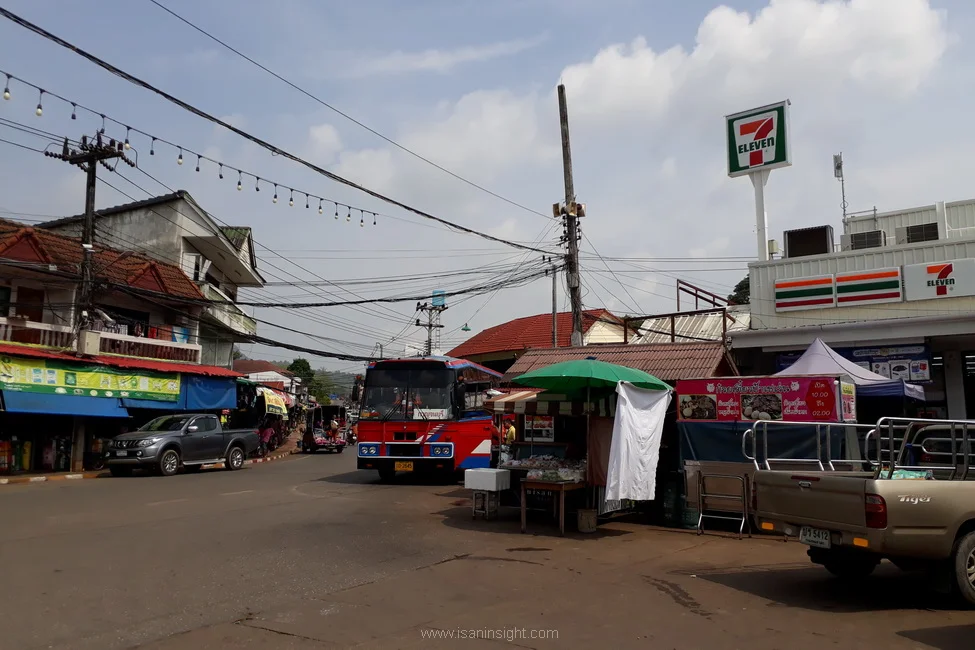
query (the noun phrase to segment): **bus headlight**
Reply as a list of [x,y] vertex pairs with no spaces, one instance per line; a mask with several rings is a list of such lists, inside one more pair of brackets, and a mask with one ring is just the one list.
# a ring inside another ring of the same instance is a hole
[[452,455],[452,446],[447,444],[433,444],[431,448],[430,452],[432,456],[448,457]]

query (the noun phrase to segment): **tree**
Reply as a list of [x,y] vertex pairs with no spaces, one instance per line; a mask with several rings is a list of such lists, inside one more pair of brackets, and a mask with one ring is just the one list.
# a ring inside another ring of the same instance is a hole
[[736,305],[747,305],[750,301],[750,280],[749,276],[745,276],[742,280],[737,283],[733,289],[733,293],[728,296],[729,303]]
[[307,359],[301,358],[296,358],[287,368],[288,371],[292,373],[300,379],[304,385],[310,385],[310,383],[315,376],[315,373]]
[[308,389],[309,395],[313,396],[320,405],[326,405],[330,404],[330,400],[329,396],[331,387],[329,385],[321,376],[314,376],[308,384]]
[[232,352],[232,357],[233,361],[241,360],[243,359],[247,359],[246,355],[241,351],[239,347],[235,345]]

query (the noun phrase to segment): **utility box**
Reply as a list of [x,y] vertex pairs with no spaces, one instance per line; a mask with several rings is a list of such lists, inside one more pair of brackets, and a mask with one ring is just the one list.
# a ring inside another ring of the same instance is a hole
[[484,468],[482,469],[469,469],[465,471],[465,488],[478,491],[499,492],[510,488],[510,474],[509,470]]

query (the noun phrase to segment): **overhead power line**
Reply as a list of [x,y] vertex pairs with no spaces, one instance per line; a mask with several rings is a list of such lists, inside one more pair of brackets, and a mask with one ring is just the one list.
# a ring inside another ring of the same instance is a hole
[[119,68],[0,6],[0,16],[60,46],[73,52],[126,81],[150,91],[185,110],[222,127],[260,146],[274,154],[293,161],[334,181],[360,191],[375,198],[427,219],[437,222],[459,232],[473,235],[511,247],[552,255],[551,251],[533,248],[497,237],[450,221],[426,212],[397,200],[338,175],[308,161],[295,154],[280,148],[172,95],[145,81]]
[[508,204],[538,216],[549,219],[549,216],[499,194],[446,168],[430,159],[410,149],[339,109],[250,57],[156,0],[148,0],[153,4],[206,37],[304,95],[347,120],[360,127],[407,154],[435,168],[460,181]]

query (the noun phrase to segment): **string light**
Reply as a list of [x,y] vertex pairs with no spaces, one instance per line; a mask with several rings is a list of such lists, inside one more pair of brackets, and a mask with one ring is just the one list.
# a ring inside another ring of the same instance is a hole
[[[71,105],[71,120],[77,120],[79,109],[101,118],[100,134],[106,134],[108,120],[120,127],[124,127],[125,131],[124,139],[120,138],[122,147],[126,150],[132,150],[132,133],[140,134],[150,139],[150,156],[155,156],[155,146],[158,142],[178,149],[177,164],[183,165],[184,147],[175,143],[122,123],[115,119],[55,93],[50,92],[21,78],[0,70],[0,74],[5,76],[5,85],[3,91],[4,101],[12,98],[10,87],[11,80],[16,80],[38,91],[38,102],[35,113],[40,118],[43,114],[43,100],[46,94]],[[319,199],[319,214],[324,214],[324,203],[329,202],[335,206],[334,219],[339,220],[339,205],[347,209],[346,221],[351,223],[351,211],[355,209],[360,211],[360,226],[364,228],[366,211],[361,208],[355,208],[347,204],[340,204],[327,198],[294,188],[289,188],[289,206],[294,207],[294,193],[304,194],[306,199],[306,210],[311,208],[311,199],[315,198]],[[218,176],[222,181],[224,163],[196,152],[191,149],[186,149],[186,155],[197,155],[195,171],[200,172],[203,159],[218,165]],[[242,190],[242,177],[245,172],[238,168],[238,191]],[[261,178],[253,174],[247,173],[255,178],[255,191],[260,191]],[[373,218],[373,226],[378,225],[377,213],[369,211]],[[277,204],[278,184],[274,183],[275,188],[273,202]]]
[[272,199],[272,203],[277,203],[278,201],[277,185],[275,182],[274,187],[274,194]]

